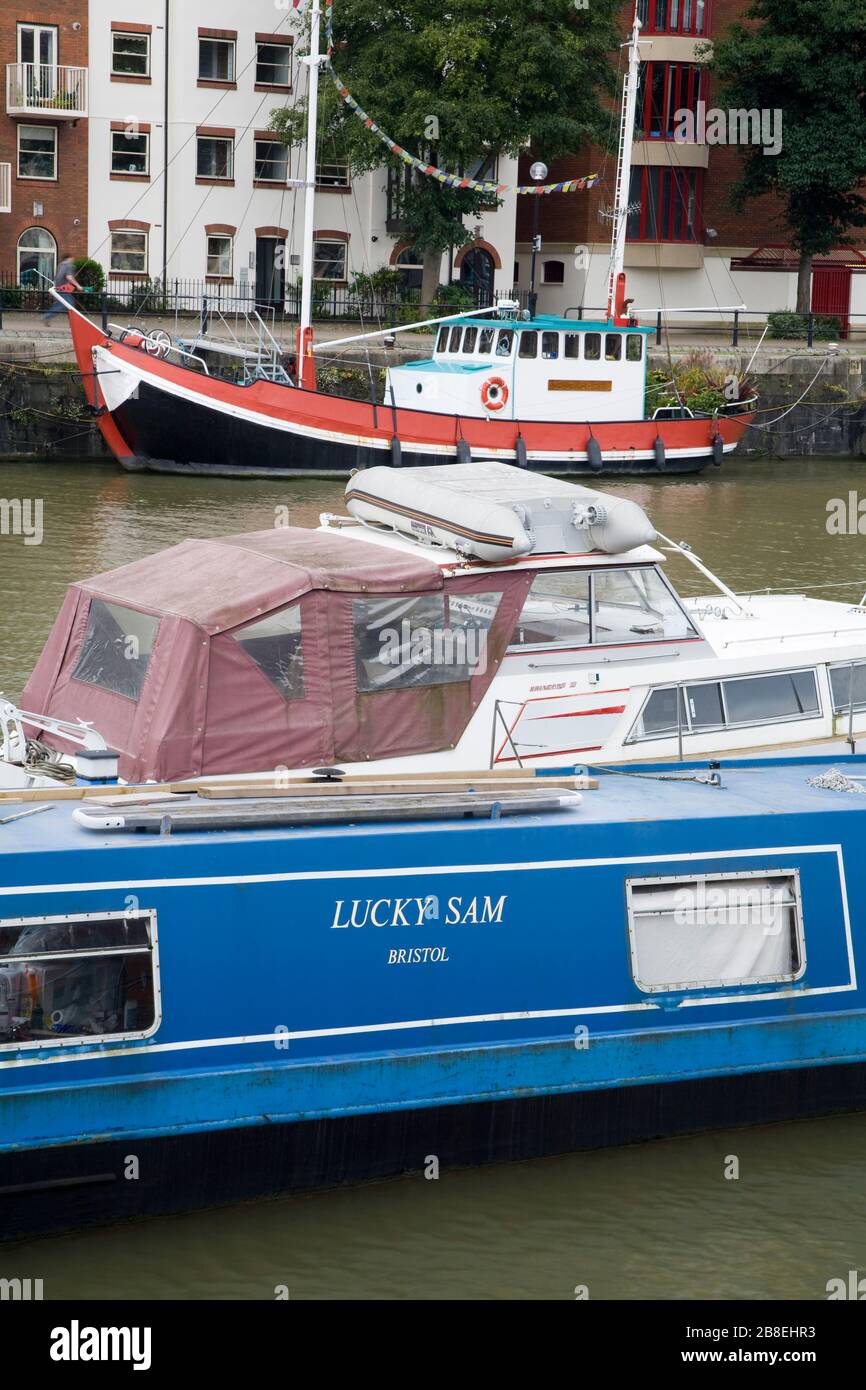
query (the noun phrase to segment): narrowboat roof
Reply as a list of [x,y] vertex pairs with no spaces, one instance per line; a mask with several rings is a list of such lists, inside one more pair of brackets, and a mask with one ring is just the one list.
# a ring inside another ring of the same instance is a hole
[[[599,771],[599,790],[586,792],[576,810],[520,815],[497,821],[455,819],[439,821],[439,827],[459,829],[461,843],[454,850],[461,858],[468,853],[466,836],[507,834],[510,825],[518,834],[532,827],[544,828],[551,858],[566,851],[567,844],[554,838],[575,829],[638,822],[673,822],[691,826],[695,855],[704,847],[705,832],[698,828],[724,818],[866,812],[866,796],[809,785],[813,778],[837,769],[863,783],[866,778],[866,755],[829,757],[777,758],[647,765],[618,772]],[[206,869],[218,872],[220,847],[229,837],[254,847],[257,842],[326,836],[340,839],[340,862],[349,870],[371,835],[381,847],[384,837],[394,837],[395,864],[407,853],[407,864],[415,864],[408,836],[430,834],[430,822],[406,823],[396,818],[383,822],[303,827],[195,830],[180,834],[145,836],[127,830],[109,834],[84,828],[73,817],[79,801],[50,801],[2,801],[0,819],[50,803],[50,810],[0,824],[0,857],[76,851],[120,851],[116,871],[103,864],[99,879],[136,884],[127,851],[148,846],[177,854],[184,845],[208,846],[216,856]],[[150,797],[160,789],[151,784],[141,790]],[[570,767],[548,770],[553,775],[574,770]],[[544,777],[540,775],[532,784],[543,787]],[[10,871],[17,882],[20,866]],[[710,783],[717,771],[720,785]],[[110,798],[113,790],[106,786],[103,793]]]

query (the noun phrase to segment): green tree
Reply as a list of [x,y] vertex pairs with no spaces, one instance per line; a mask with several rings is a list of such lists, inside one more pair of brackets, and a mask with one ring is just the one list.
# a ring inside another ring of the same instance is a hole
[[732,193],[736,208],[763,194],[772,193],[781,199],[792,244],[799,254],[797,312],[809,314],[812,258],[850,240],[852,230],[866,225],[866,202],[861,191],[866,174],[866,0],[754,0],[744,16],[748,24],[734,23],[713,44],[713,66],[721,81],[720,104],[737,109],[778,110],[781,114],[781,151],[776,155],[765,154],[759,145],[741,146],[742,173]]
[[[465,0],[451,0],[444,11],[440,0],[386,0],[374,6],[367,0],[336,0],[334,68],[360,104],[390,136],[410,152],[447,170],[469,173],[488,155],[516,156],[529,145],[546,162],[608,138],[610,117],[602,98],[612,93],[615,79],[610,54],[624,38],[616,23],[620,0]],[[399,179],[399,215],[407,238],[424,256],[422,302],[431,303],[437,287],[442,252],[472,239],[462,219],[477,216],[491,205],[490,195],[450,188],[419,174]],[[387,165],[406,170],[340,101],[330,80],[323,73],[320,158],[330,161],[338,150],[358,175]],[[298,106],[272,113],[271,125],[290,144],[304,139],[305,110]]]

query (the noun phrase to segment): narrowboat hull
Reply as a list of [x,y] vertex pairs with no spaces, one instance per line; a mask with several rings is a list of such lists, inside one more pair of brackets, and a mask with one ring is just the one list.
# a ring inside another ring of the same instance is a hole
[[[45,814],[5,821],[0,842],[0,1008],[13,980],[51,974],[43,933],[63,932],[62,974],[107,969],[90,934],[123,921],[139,971],[123,967],[139,994],[113,996],[111,1022],[74,1034],[67,1002],[39,995],[17,1030],[0,1018],[0,1235],[9,1238],[130,1215],[173,1210],[398,1173],[422,1174],[432,1154],[445,1166],[536,1155],[856,1108],[866,1103],[866,1003],[858,972],[866,931],[863,797],[809,784],[829,763],[785,759],[644,769],[644,776],[602,775],[578,807],[492,819],[241,828],[230,804],[222,829],[172,829],[171,807],[145,805],[140,819],[163,833],[135,833],[114,808],[76,813],[62,798]],[[700,934],[677,935],[670,906],[641,907],[672,891],[701,904]],[[705,915],[709,886],[728,903],[722,920]],[[740,920],[729,912],[756,893],[756,917]],[[866,774],[866,759],[848,758],[845,771]],[[683,940],[694,960],[677,975]],[[31,947],[11,951],[19,932]],[[148,971],[150,1003],[139,989]]]
[[[417,466],[461,462],[471,457],[514,463],[548,473],[602,476],[697,473],[735,449],[753,416],[747,413],[710,419],[581,423],[453,416],[343,398],[263,380],[243,386],[149,356],[144,350],[110,339],[80,313],[70,313],[76,354],[88,399],[107,444],[121,465],[130,470],[233,476],[346,476],[359,469],[389,462]],[[131,384],[127,395],[111,378],[124,375]]]

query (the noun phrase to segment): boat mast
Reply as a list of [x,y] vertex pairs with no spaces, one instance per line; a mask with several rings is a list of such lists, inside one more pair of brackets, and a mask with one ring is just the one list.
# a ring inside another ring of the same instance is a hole
[[304,187],[304,214],[302,256],[302,281],[300,321],[297,338],[297,384],[314,390],[316,385],[315,366],[312,350],[312,312],[313,266],[319,73],[322,58],[320,52],[320,29],[321,11],[320,0],[312,0],[310,19],[310,42],[308,55],[302,60],[308,71],[306,160]]
[[607,319],[622,318],[625,293],[624,258],[627,231],[628,205],[636,107],[640,65],[639,38],[641,24],[636,8],[631,36],[627,44],[629,58],[623,93],[614,207],[607,307]]

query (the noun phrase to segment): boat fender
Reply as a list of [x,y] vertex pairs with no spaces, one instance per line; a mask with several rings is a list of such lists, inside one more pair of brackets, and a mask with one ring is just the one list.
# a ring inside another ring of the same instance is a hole
[[515,445],[515,460],[516,466],[525,469],[528,465],[527,449],[525,439],[519,433]]
[[509,391],[506,382],[500,377],[491,377],[483,383],[481,390],[481,400],[484,407],[490,411],[498,411],[504,408],[509,398]]
[[717,433],[713,436],[712,443],[712,458],[713,464],[717,467],[722,466],[724,455],[724,442],[721,434]]
[[391,466],[398,468],[402,466],[402,453],[400,439],[395,435],[391,441]]
[[602,471],[604,464],[603,454],[599,443],[595,436],[590,436],[587,446],[587,457],[590,469],[594,472],[598,472]]
[[659,472],[665,472],[666,463],[665,446],[661,436],[657,436],[654,445],[654,454],[656,466]]
[[457,443],[457,447],[456,451],[458,463],[467,463],[471,462],[471,449],[469,444],[466,440],[461,438]]

